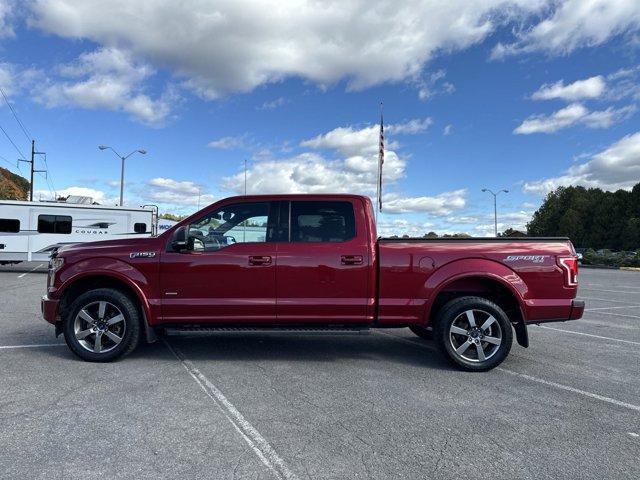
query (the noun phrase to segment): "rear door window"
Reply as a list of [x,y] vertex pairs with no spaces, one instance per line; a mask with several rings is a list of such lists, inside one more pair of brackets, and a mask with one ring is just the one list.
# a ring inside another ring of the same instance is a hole
[[354,210],[351,202],[337,201],[293,201],[291,205],[291,241],[296,242],[343,242],[353,239],[356,235]]

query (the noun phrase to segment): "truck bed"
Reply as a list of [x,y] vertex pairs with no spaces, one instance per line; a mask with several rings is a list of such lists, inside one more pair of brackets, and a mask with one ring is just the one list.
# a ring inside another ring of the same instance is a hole
[[548,237],[453,237],[449,238],[380,238],[377,242],[379,303],[379,322],[384,323],[411,323],[420,318],[433,318],[433,313],[446,298],[457,291],[476,292],[480,295],[488,295],[515,298],[513,309],[515,314],[521,314],[525,322],[567,320],[571,318],[577,286],[567,285],[565,273],[558,259],[576,256],[574,249],[568,238]]

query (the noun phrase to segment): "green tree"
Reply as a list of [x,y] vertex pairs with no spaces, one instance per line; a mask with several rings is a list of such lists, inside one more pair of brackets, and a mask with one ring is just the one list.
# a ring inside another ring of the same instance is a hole
[[640,219],[640,183],[630,191],[620,190],[613,192],[606,192],[596,188],[572,187],[560,187],[548,194],[540,208],[535,212],[527,227],[528,234],[536,236],[568,236],[577,247],[591,247],[597,249],[605,248],[615,250],[639,248],[636,233],[637,223],[631,219]]

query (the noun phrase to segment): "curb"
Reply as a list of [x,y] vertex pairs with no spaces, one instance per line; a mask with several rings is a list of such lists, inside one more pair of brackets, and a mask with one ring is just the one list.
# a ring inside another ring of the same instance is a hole
[[620,267],[620,270],[631,271],[635,271],[640,272],[640,267]]

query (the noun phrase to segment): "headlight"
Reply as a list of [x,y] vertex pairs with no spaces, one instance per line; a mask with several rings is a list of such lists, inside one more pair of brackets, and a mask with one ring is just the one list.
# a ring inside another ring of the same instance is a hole
[[50,260],[49,267],[51,270],[55,271],[62,267],[64,263],[64,258],[62,257],[55,257]]

